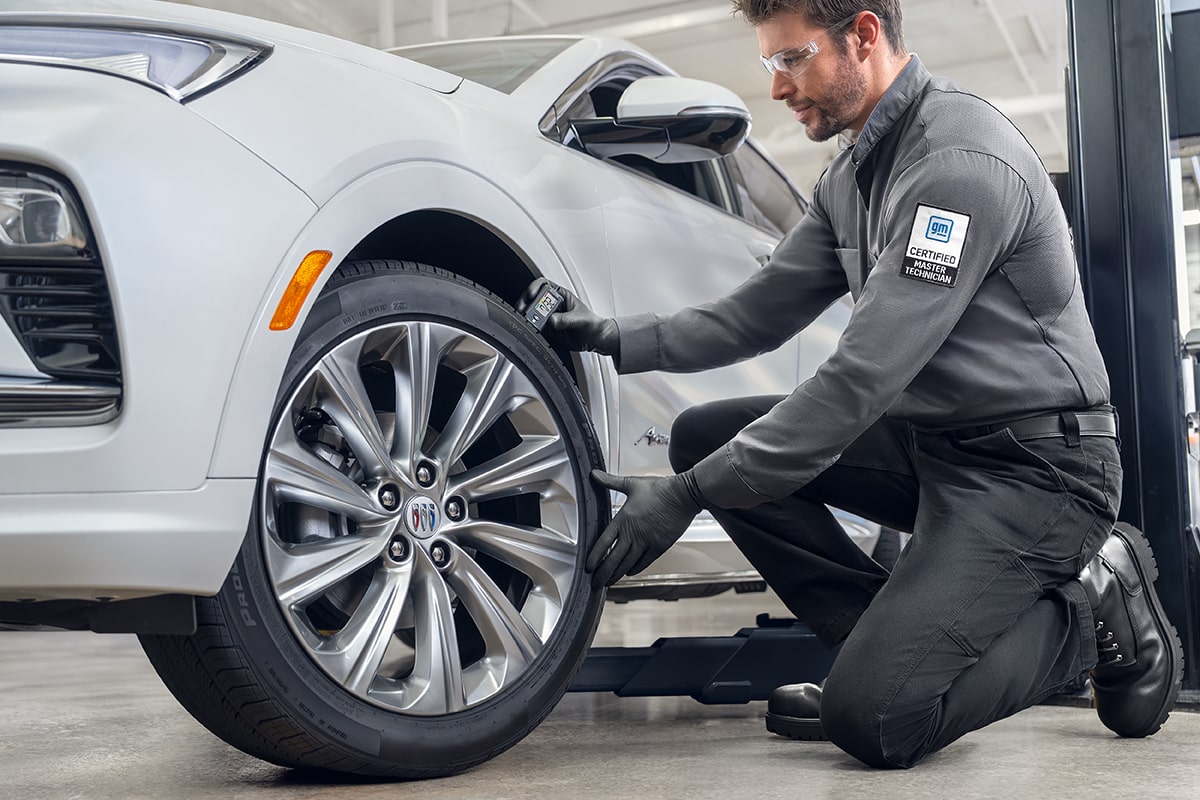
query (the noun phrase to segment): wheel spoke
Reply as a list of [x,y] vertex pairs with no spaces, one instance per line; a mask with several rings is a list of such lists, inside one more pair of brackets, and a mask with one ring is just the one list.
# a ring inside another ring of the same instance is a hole
[[383,355],[393,368],[396,392],[395,426],[391,451],[392,458],[400,464],[403,472],[410,473],[414,470],[429,424],[438,368],[446,353],[465,337],[463,333],[453,329],[428,323],[413,323],[406,326],[408,333]]
[[314,648],[315,655],[329,673],[352,692],[364,694],[369,690],[393,636],[400,614],[408,595],[412,571],[412,560],[406,565],[377,572],[356,610],[342,630]]
[[459,403],[432,450],[432,454],[444,464],[453,464],[501,417],[537,397],[536,390],[526,377],[509,360],[497,355],[466,370],[467,384]]
[[416,629],[416,660],[411,676],[404,681],[405,710],[422,713],[450,713],[465,707],[460,658],[453,607],[445,582],[433,566],[422,561],[421,575],[414,585],[414,605]]
[[451,479],[451,493],[464,495],[469,503],[519,494],[539,493],[547,500],[561,493],[570,495],[571,479],[569,455],[563,442],[559,436],[527,436],[520,445],[489,461]]
[[457,541],[484,552],[518,570],[530,578],[535,586],[560,606],[569,591],[573,578],[578,545],[566,536],[553,531],[481,520],[472,522],[455,529]]
[[453,557],[451,566],[447,572],[447,579],[458,595],[461,603],[465,606],[483,637],[490,657],[503,657],[508,665],[508,674],[513,675],[536,658],[543,645],[541,638],[487,573],[464,551],[452,545]]
[[298,441],[288,425],[284,423],[276,435],[266,460],[264,475],[267,488],[276,503],[294,502],[315,507],[352,519],[361,524],[379,524],[387,520],[361,487]]
[[267,558],[280,603],[289,608],[302,605],[326,592],[351,575],[381,556],[384,547],[389,540],[393,526],[380,526],[378,534],[345,536],[292,545],[280,542],[274,537],[267,537]]
[[362,379],[358,363],[359,348],[339,348],[322,359],[316,370],[318,379],[317,394],[319,407],[333,419],[369,478],[380,479],[393,476],[390,453],[387,447],[372,403]]

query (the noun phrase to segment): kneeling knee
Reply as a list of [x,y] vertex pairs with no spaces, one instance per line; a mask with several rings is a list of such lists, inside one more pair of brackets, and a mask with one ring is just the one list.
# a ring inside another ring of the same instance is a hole
[[855,680],[853,676],[844,674],[841,680],[832,674],[822,694],[820,715],[823,730],[827,738],[843,750],[869,766],[886,769],[907,769],[919,763],[932,749],[931,743],[937,732],[940,703],[934,699],[918,702],[901,692],[894,696],[879,694],[883,684],[877,681]]
[[675,419],[671,429],[668,458],[673,470],[678,473],[690,469],[714,451],[722,442],[712,442],[711,422],[704,410],[704,405],[686,409]]
[[826,737],[844,751],[870,766],[880,768],[898,768],[884,754],[882,745],[881,724],[877,701],[869,690],[853,681],[840,681],[832,675],[826,684],[821,697],[820,715],[822,728]]

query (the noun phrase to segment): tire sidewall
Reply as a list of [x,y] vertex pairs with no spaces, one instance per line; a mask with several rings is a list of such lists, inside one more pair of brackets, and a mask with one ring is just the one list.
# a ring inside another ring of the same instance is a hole
[[556,705],[585,656],[603,605],[603,595],[592,591],[582,568],[587,549],[608,517],[607,496],[594,490],[587,473],[603,462],[583,402],[561,363],[533,329],[497,298],[454,276],[424,268],[419,272],[394,270],[334,279],[314,306],[291,357],[275,405],[268,442],[293,392],[316,362],[339,343],[370,329],[395,322],[420,320],[451,323],[484,340],[525,371],[539,388],[563,435],[579,490],[579,541],[575,579],[555,630],[536,660],[513,685],[479,705],[455,714],[421,717],[389,711],[350,694],[315,664],[290,628],[278,604],[267,573],[260,524],[261,502],[257,494],[246,540],[219,596],[232,633],[264,685],[305,730],[322,742],[368,762],[391,768],[426,770],[433,774],[455,771],[491,757],[525,736]]

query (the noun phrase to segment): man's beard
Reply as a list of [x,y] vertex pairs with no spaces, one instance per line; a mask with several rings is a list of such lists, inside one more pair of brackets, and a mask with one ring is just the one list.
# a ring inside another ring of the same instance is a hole
[[805,126],[807,135],[813,142],[824,142],[846,130],[859,114],[866,91],[866,80],[853,66],[851,58],[845,54],[839,61],[831,92],[819,102],[814,100],[812,109],[815,113],[815,118]]

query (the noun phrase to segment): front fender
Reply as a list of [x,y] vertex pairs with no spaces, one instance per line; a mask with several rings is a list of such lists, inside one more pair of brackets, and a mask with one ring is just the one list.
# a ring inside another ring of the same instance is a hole
[[[413,161],[394,164],[358,179],[327,201],[301,232],[276,273],[265,300],[245,340],[226,403],[209,473],[212,478],[243,478],[256,477],[279,384],[298,335],[319,293],[343,260],[370,233],[391,220],[416,211],[436,210],[459,214],[485,225],[506,241],[535,274],[543,275],[586,297],[575,264],[525,208],[494,183],[469,170],[441,162]],[[271,331],[268,325],[297,267],[308,253],[317,250],[332,251],[333,259],[310,294],[295,325],[286,331]],[[615,396],[615,372],[600,369],[597,359],[589,358],[585,362],[586,388],[601,441],[608,441],[607,398]],[[393,257],[404,259],[403,251]]]

